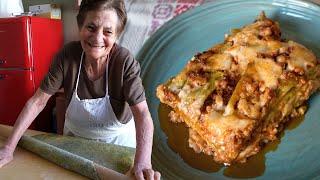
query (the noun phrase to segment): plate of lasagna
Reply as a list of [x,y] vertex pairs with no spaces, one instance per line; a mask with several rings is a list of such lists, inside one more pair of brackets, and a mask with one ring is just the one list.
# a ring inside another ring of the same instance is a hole
[[320,143],[317,139],[320,135],[320,110],[320,61],[320,35],[316,30],[320,25],[320,7],[309,2],[276,0],[272,1],[241,1],[229,0],[214,2],[202,5],[171,20],[157,31],[144,45],[137,57],[141,65],[141,73],[151,114],[155,125],[154,142],[152,159],[154,168],[161,172],[165,179],[225,179],[244,178],[267,179],[305,179],[320,178],[320,162],[316,161],[320,147]]

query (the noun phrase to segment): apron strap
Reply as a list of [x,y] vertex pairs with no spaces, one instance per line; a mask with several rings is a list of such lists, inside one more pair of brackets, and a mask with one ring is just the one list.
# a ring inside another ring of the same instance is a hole
[[106,73],[106,95],[104,96],[109,96],[108,91],[108,68],[110,60],[110,51],[107,55],[106,71],[105,75]]
[[82,51],[80,63],[78,72],[77,77],[76,83],[75,92],[77,92],[78,82],[79,84],[79,78],[82,66],[83,57],[84,55],[84,51]]
[[[83,59],[84,53],[84,51],[82,51],[80,62],[79,69],[78,71],[76,83],[75,92],[77,92],[77,89],[79,81],[80,74],[82,66]],[[108,68],[110,60],[110,56],[109,54],[111,53],[108,53],[107,57],[106,70],[106,94],[105,96],[108,96]]]

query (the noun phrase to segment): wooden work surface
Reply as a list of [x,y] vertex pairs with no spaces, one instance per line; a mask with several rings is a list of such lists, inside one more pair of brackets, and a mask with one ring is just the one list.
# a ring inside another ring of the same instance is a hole
[[[65,179],[72,180],[77,179],[75,180],[87,179],[86,177],[82,176],[58,166],[30,152],[19,147],[17,147],[14,153],[14,158],[11,162],[0,169],[0,179],[12,180],[29,179],[35,180],[52,179]],[[9,126],[0,125],[0,147],[2,147],[7,135],[11,131],[11,127]],[[42,132],[28,130],[27,133],[31,135],[40,133]]]

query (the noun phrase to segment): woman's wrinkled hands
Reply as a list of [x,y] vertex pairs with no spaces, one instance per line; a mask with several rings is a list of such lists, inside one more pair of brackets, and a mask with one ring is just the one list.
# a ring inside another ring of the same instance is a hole
[[136,165],[133,169],[133,171],[134,175],[137,180],[160,180],[161,174],[159,172],[152,169],[151,165],[149,166],[140,165]]
[[11,149],[3,147],[4,148],[0,148],[0,168],[12,161],[13,157],[13,151]]

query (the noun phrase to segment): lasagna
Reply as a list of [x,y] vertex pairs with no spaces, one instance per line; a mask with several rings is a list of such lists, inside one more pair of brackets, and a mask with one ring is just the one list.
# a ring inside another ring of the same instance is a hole
[[293,118],[304,115],[306,111],[306,100],[320,87],[320,64],[316,57],[309,49],[294,41],[281,39],[281,32],[278,23],[266,17],[263,11],[254,22],[239,29],[232,30],[230,34],[225,36],[224,42],[216,45],[206,51],[194,55],[179,74],[157,87],[156,94],[160,101],[173,109],[169,114],[170,120],[177,123],[185,123],[189,130],[189,146],[196,152],[211,155],[216,162],[228,165],[238,162],[242,163],[246,162],[247,158],[258,153],[265,144],[276,139],[278,134],[283,130],[286,122]]

